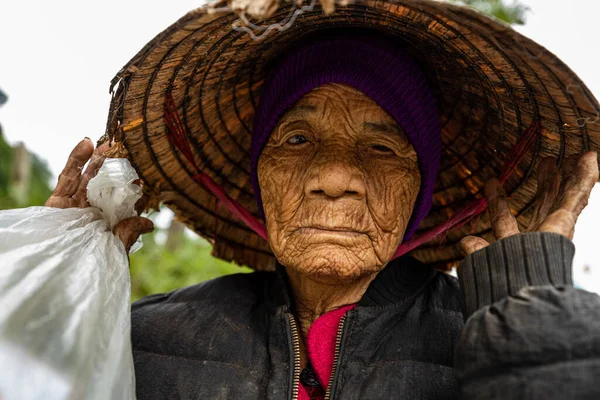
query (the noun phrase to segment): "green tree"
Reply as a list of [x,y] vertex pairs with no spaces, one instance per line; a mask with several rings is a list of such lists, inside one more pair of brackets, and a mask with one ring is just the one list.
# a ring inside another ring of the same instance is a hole
[[509,4],[502,0],[454,0],[470,6],[482,12],[492,16],[506,23],[521,25],[526,22],[526,14],[530,8],[519,1],[514,1]]
[[0,125],[0,209],[6,209],[14,207],[14,202],[9,195],[9,187],[11,178],[12,164],[13,160],[12,153],[12,147],[5,141],[3,135],[2,128]]
[[7,143],[3,136],[1,125],[0,127],[0,209],[5,209],[21,207],[40,206],[44,204],[52,192],[49,183],[52,176],[46,162],[33,153],[28,153],[29,173],[25,185],[26,191],[24,196],[16,196],[15,183],[15,158],[16,148],[14,148]]
[[[6,209],[20,207],[36,206],[43,205],[52,192],[49,183],[52,175],[45,161],[40,158],[36,155],[27,151],[22,144],[13,147],[4,139],[2,127],[0,124],[0,209]],[[0,107],[7,101],[6,95],[0,90]],[[23,174],[21,170],[26,170],[27,174]],[[18,160],[18,154],[22,159]]]
[[130,255],[130,263],[132,294],[133,301],[150,294],[170,291],[224,275],[243,272],[252,272],[249,268],[242,267],[221,260],[211,256],[211,245],[205,240],[193,234],[180,232],[176,243],[169,242],[168,231],[173,235],[173,228],[167,229],[156,228],[154,232],[143,237],[143,248]]

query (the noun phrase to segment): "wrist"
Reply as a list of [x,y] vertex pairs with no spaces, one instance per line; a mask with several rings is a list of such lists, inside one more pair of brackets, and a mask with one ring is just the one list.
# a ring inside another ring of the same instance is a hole
[[572,264],[575,248],[571,240],[560,234],[545,232],[529,232],[516,234],[497,241],[490,245],[467,256],[458,267],[458,274],[461,288],[463,312],[466,319],[478,309],[491,304],[505,297],[515,295],[521,288],[529,286],[559,286],[572,285]]

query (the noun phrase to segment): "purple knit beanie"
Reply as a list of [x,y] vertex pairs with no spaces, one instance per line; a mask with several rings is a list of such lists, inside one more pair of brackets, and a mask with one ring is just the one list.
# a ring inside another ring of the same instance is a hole
[[251,149],[251,179],[259,211],[264,214],[257,173],[258,159],[271,133],[284,113],[311,90],[329,83],[346,84],[364,93],[390,114],[404,131],[417,153],[421,178],[421,187],[402,242],[411,238],[431,208],[434,185],[440,164],[441,138],[440,122],[433,95],[424,75],[415,60],[397,43],[383,37],[368,34],[362,35],[341,35],[305,41],[302,45],[286,53],[270,72],[265,82],[263,91],[254,118]]

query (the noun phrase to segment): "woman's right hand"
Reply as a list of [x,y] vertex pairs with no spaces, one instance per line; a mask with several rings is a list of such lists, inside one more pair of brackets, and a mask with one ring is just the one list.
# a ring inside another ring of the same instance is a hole
[[[58,182],[51,197],[44,204],[49,207],[64,208],[71,208],[75,207],[84,208],[90,206],[87,199],[87,185],[90,179],[95,176],[106,158],[104,154],[108,148],[108,144],[102,145],[94,150],[94,146],[90,138],[85,138],[73,149],[62,172],[58,178]],[[141,234],[150,232],[154,229],[152,221],[146,218],[136,216],[122,220],[116,225],[113,232],[123,243],[127,252]],[[136,206],[136,210],[140,212],[146,199],[142,197]],[[92,158],[84,172],[82,174],[83,166]]]
[[[594,151],[589,151],[583,154],[571,155],[564,160],[560,171],[554,158],[548,157],[542,160],[537,169],[537,194],[531,219],[526,231],[551,232],[560,234],[572,240],[577,219],[587,204],[592,190],[599,178],[598,161],[598,154]],[[488,210],[492,228],[497,240],[520,233],[518,223],[510,208],[509,203],[502,185],[497,179],[493,178],[486,183],[484,193],[488,203]],[[460,242],[460,247],[465,256],[490,245],[485,239],[475,236],[466,236]]]

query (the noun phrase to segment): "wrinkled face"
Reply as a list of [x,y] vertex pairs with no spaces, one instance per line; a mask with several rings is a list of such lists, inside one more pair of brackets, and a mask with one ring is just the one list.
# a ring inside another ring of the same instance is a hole
[[362,92],[341,84],[328,84],[315,89],[305,96],[280,119],[259,159],[258,174],[270,245],[280,263],[299,272],[323,278],[354,279],[380,270],[390,260],[406,229],[420,186],[420,178],[416,152],[394,119]]

